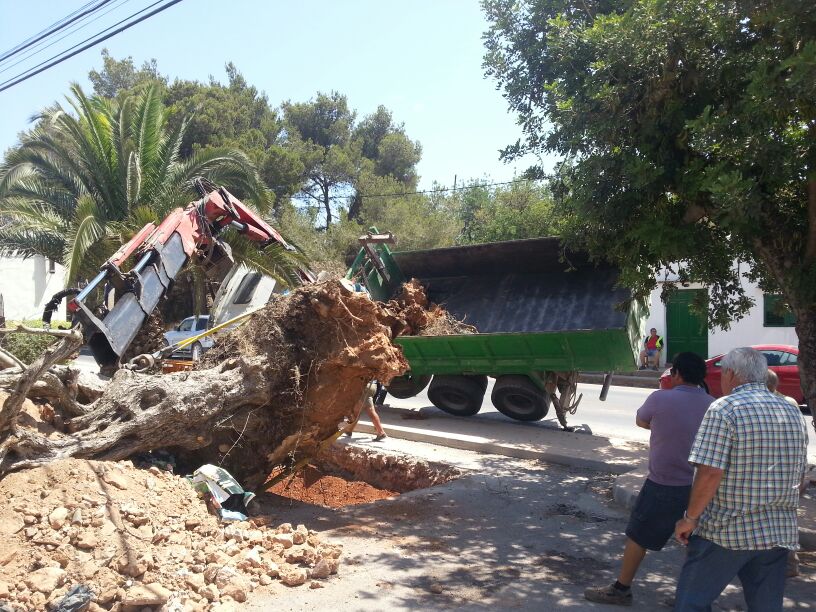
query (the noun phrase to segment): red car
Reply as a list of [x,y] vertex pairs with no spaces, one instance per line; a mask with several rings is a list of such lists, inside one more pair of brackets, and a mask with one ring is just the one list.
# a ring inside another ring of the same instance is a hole
[[[756,345],[750,347],[763,353],[768,361],[769,368],[777,373],[779,380],[778,392],[794,398],[800,404],[804,403],[803,392],[801,388],[798,365],[798,356],[799,352],[797,347],[788,345]],[[720,362],[724,355],[719,355],[706,360],[707,372],[705,380],[712,396],[716,398],[722,396],[721,383],[721,367]],[[668,368],[660,378],[660,389],[669,389],[671,376]]]

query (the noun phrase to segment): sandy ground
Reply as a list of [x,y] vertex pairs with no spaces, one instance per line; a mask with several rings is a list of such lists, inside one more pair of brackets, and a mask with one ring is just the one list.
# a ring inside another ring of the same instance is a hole
[[[627,514],[611,504],[612,475],[461,451],[451,451],[445,456],[450,462],[473,471],[468,475],[443,485],[368,504],[332,510],[265,494],[260,501],[264,510],[280,521],[304,522],[345,546],[339,575],[326,582],[322,589],[290,588],[275,584],[272,594],[250,599],[245,609],[254,611],[323,609],[348,610],[594,610],[613,609],[584,601],[583,592],[587,586],[611,582],[615,576]],[[665,551],[647,556],[635,587],[635,610],[669,610],[660,602],[672,593],[683,556],[682,548],[673,543]],[[804,567],[802,576],[787,583],[786,609],[815,610],[816,567]],[[716,610],[745,610],[739,587],[731,586],[718,602]],[[410,447],[419,456],[435,455],[434,448],[415,442]]]

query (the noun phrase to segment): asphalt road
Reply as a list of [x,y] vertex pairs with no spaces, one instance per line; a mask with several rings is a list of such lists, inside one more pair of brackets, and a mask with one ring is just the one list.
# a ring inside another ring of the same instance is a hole
[[[583,432],[633,440],[649,441],[649,431],[635,426],[635,413],[653,389],[611,386],[606,401],[599,401],[601,385],[579,384],[579,391],[583,397],[575,415],[568,415],[568,424]],[[436,410],[424,392],[412,398],[401,400],[389,396],[385,401],[393,407],[404,408]],[[489,401],[494,381],[490,379],[481,411],[476,416],[467,418],[478,419],[487,422],[498,418],[504,422],[512,421],[497,411]],[[811,419],[810,415],[804,415],[808,423],[809,441],[808,453],[811,461],[816,463],[816,435],[810,423]],[[552,408],[546,418],[536,425],[544,427],[559,427]]]

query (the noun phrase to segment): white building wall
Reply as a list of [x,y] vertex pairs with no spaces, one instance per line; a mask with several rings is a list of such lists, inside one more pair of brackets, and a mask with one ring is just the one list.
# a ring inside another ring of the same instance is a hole
[[[49,263],[43,256],[34,256],[29,258],[0,256],[0,294],[3,298],[4,312],[7,320],[40,319],[45,305],[55,293],[64,288],[64,269],[59,264],[55,264],[53,273],[49,271]],[[54,315],[54,320],[64,320],[66,316],[64,300]]]
[[[740,281],[748,297],[754,298],[754,307],[740,320],[732,323],[729,330],[714,329],[709,331],[708,342],[708,357],[724,354],[736,347],[764,344],[782,344],[798,346],[798,337],[793,327],[764,327],[764,302],[762,290],[743,276]],[[657,328],[659,334],[666,336],[666,312],[665,305],[660,298],[663,279],[661,275],[657,287],[650,296],[650,313],[646,327],[647,331],[652,327]],[[685,289],[696,289],[705,287],[699,284],[689,284]],[[664,363],[666,355],[661,355],[661,359]]]

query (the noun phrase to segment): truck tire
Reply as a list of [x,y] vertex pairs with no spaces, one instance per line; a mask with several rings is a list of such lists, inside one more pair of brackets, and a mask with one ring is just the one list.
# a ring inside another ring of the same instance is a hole
[[394,378],[387,387],[387,392],[393,397],[399,399],[406,399],[416,395],[426,388],[431,380],[431,375],[421,375],[415,376],[409,373],[395,378]]
[[428,392],[429,399],[436,407],[450,414],[457,416],[472,416],[478,413],[481,407],[485,392],[485,387],[479,376],[449,375],[438,375],[433,377]]
[[498,378],[494,386],[491,396],[492,403],[502,414],[516,420],[523,421],[537,421],[543,419],[547,414],[551,403],[549,395],[534,384],[527,376],[519,375],[506,375]]

